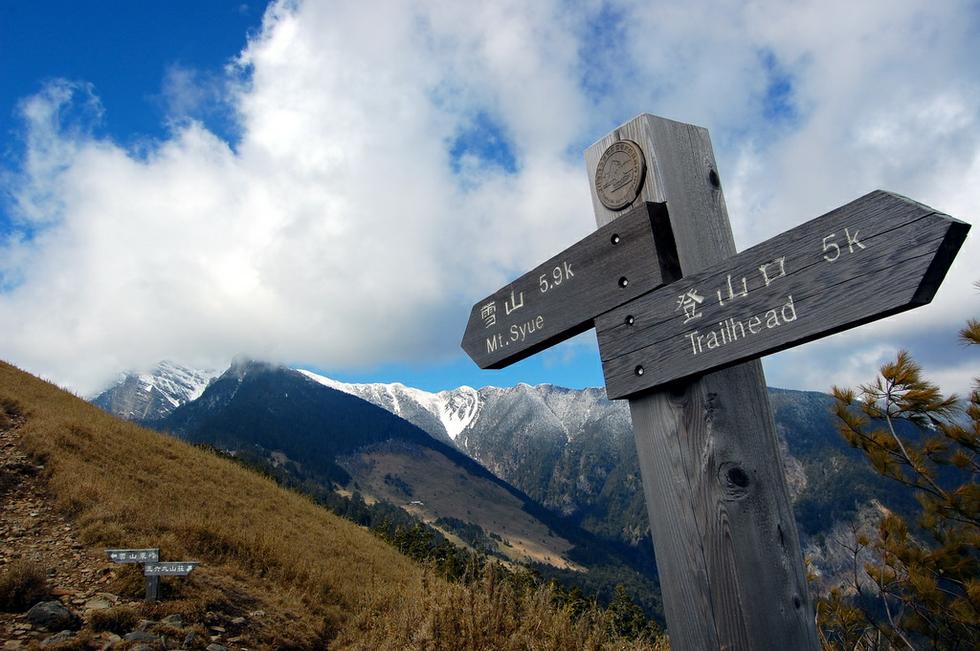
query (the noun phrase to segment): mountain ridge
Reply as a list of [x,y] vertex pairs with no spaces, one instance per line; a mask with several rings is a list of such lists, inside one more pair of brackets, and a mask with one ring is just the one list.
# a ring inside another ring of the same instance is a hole
[[[414,424],[437,440],[458,449],[536,503],[604,540],[642,551],[650,544],[649,525],[627,403],[607,400],[602,389],[569,389],[551,384],[453,389],[432,393],[395,383],[347,384],[307,371],[301,371],[307,378],[367,401]],[[804,545],[812,551],[838,523],[850,521],[872,501],[893,493],[887,482],[868,470],[859,454],[839,436],[831,413],[832,397],[824,393],[772,388],[768,389],[780,440],[785,472]],[[448,409],[459,409],[452,422],[466,424],[451,438],[443,425]]]
[[196,369],[164,359],[150,370],[124,372],[117,381],[92,398],[91,402],[114,414],[130,420],[141,421],[162,418],[181,405],[194,400],[200,396],[211,381],[221,373],[212,369]]
[[[504,546],[499,549],[508,558],[550,563],[560,568],[574,568],[578,564],[566,553],[587,534],[578,531],[459,449],[426,433],[419,427],[362,398],[340,391],[286,366],[239,360],[211,383],[199,399],[184,404],[162,420],[147,423],[157,429],[174,433],[188,441],[205,443],[232,450],[253,451],[267,459],[279,454],[284,461],[302,464],[320,484],[351,490],[358,486],[373,498],[383,498],[432,524],[443,517],[472,522],[501,537]],[[457,493],[474,497],[466,506],[460,504]]]
[[[576,517],[591,531],[636,545],[647,531],[645,507],[639,477],[628,407],[624,401],[608,401],[602,388],[571,389],[548,383],[533,386],[522,382],[512,387],[485,386],[477,390],[467,385],[434,393],[397,383],[345,383],[305,369],[293,369],[316,383],[367,401],[415,425],[423,431],[469,456],[495,475],[549,509],[567,516]],[[804,489],[807,477],[787,440],[788,427],[784,422],[780,430],[787,472],[794,495]],[[809,405],[830,399],[824,394],[770,388],[775,407],[788,401],[780,396],[796,396]],[[643,525],[616,526],[611,520],[622,519],[605,512],[611,509],[641,520]],[[823,428],[817,437],[837,436]],[[805,418],[821,418],[810,408]],[[798,429],[802,417],[790,417]],[[793,411],[782,405],[781,415]]]
[[[307,377],[326,386],[362,398],[412,422],[414,418],[406,418],[406,414],[422,421],[426,425],[422,429],[439,439],[453,441],[477,416],[479,404],[475,399],[476,389],[466,386],[434,393],[407,386],[401,383],[346,383],[303,369],[296,369]],[[407,412],[403,406],[407,402],[414,410]]]

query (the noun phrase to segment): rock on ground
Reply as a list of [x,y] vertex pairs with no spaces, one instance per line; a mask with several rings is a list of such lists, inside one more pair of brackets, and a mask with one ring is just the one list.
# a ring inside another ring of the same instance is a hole
[[39,602],[27,612],[27,620],[33,625],[47,631],[60,631],[77,628],[80,622],[74,614],[58,601]]

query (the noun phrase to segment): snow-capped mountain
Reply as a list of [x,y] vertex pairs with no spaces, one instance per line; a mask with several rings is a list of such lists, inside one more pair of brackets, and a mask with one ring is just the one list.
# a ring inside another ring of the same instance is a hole
[[[471,388],[465,387],[432,393],[398,384],[347,384],[307,371],[300,371],[306,376],[329,387],[357,396],[405,419],[437,438],[451,443],[500,477],[513,484],[544,505],[567,515],[576,514],[600,501],[610,474],[625,461],[635,463],[635,449],[627,403],[607,401],[603,389],[574,390],[552,385]],[[613,479],[626,483],[627,501],[634,501],[643,523],[633,531],[614,534],[631,540],[642,536],[645,529],[645,518],[638,474]]]
[[299,370],[307,377],[328,387],[356,396],[374,404],[414,424],[436,438],[459,446],[457,439],[477,418],[481,403],[480,392],[464,385],[456,389],[433,393],[399,384],[355,384],[345,383],[305,370]]
[[[209,444],[234,453],[242,459],[270,463],[293,480],[328,491],[339,487],[404,510],[451,533],[454,526],[475,526],[482,530],[502,557],[515,561],[533,560],[564,569],[581,568],[567,553],[574,543],[592,538],[573,524],[560,520],[448,442],[440,441],[407,420],[359,396],[336,388],[337,383],[278,365],[238,358],[229,369],[211,382],[200,397],[177,408],[168,416],[149,425],[192,442]],[[459,425],[449,397],[410,391],[411,399],[399,387],[384,396],[403,410],[425,411],[416,400],[427,404],[453,432]]]
[[[628,408],[624,401],[609,401],[602,389],[569,389],[551,385],[471,388],[465,387],[433,393],[398,384],[348,384],[300,369],[306,379],[379,406],[474,459],[492,473],[549,509],[571,517],[587,531],[607,539],[637,544],[650,534]],[[785,469],[804,536],[820,533],[837,521],[846,521],[855,507],[885,493],[886,487],[858,463],[857,454],[838,435],[829,411],[833,399],[826,394],[769,389],[783,450]],[[162,362],[152,373],[130,374],[93,402],[127,418],[146,421],[161,418],[183,403],[195,401],[214,374]],[[836,493],[844,485],[849,492],[844,498]],[[255,397],[259,403],[273,399],[271,395]],[[199,402],[209,400],[206,392]]]
[[207,369],[194,369],[169,361],[162,361],[153,369],[142,372],[131,372],[123,374],[116,383],[92,399],[92,403],[116,415],[130,420],[145,421],[163,418],[180,405],[194,400],[202,394],[210,381],[219,375],[219,371]]
[[[437,438],[449,438],[453,445],[539,503],[578,521],[585,529],[605,538],[638,545],[648,534],[648,522],[628,406],[625,401],[609,401],[602,389],[570,389],[551,385],[471,388],[465,387],[433,394],[397,384],[345,384],[306,372],[308,377],[373,403],[408,420]],[[838,521],[848,521],[850,504],[862,504],[883,490],[878,481],[855,462],[855,454],[837,433],[830,412],[832,397],[819,393],[769,389],[783,453],[784,468],[801,520],[804,541]],[[848,485],[854,494],[843,500],[830,487]],[[837,470],[828,472],[828,462]]]

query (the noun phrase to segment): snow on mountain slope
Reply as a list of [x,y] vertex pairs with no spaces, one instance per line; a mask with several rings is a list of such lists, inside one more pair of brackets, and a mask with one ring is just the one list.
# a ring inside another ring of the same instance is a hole
[[476,418],[481,404],[478,392],[467,385],[454,390],[440,392],[436,396],[440,417],[451,439],[455,440],[461,432],[467,428]]
[[93,399],[93,403],[112,413],[127,419],[136,420],[151,420],[164,417],[180,405],[194,400],[200,396],[213,378],[217,377],[220,373],[210,369],[194,369],[169,361],[162,361],[152,370],[141,372],[132,372],[123,374],[117,383],[107,389]]
[[218,371],[209,369],[193,369],[168,361],[162,361],[149,376],[141,375],[140,379],[155,387],[165,394],[175,405],[194,400],[202,394],[212,379],[220,374]]
[[312,380],[371,402],[411,422],[437,438],[453,442],[457,447],[493,468],[492,460],[482,458],[478,451],[483,440],[495,430],[516,428],[510,421],[521,416],[523,425],[519,427],[525,435],[540,437],[546,431],[568,443],[597,421],[616,415],[615,429],[629,429],[628,413],[623,405],[609,402],[601,389],[572,390],[552,385],[533,386],[523,383],[506,388],[488,386],[478,390],[465,386],[436,393],[427,392],[398,383],[388,384],[379,383],[361,384],[345,383],[305,370],[297,369]]
[[343,383],[307,370],[297,369],[306,376],[323,385],[361,398],[379,406],[411,422],[437,438],[453,442],[477,418],[481,403],[479,393],[471,387],[463,386],[456,389],[433,393],[406,386],[400,383],[388,384],[375,383],[369,384],[359,384]]

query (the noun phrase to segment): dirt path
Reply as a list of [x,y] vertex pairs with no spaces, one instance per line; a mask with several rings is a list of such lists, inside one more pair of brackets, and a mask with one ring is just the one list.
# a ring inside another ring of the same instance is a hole
[[[232,648],[256,648],[243,637],[234,635],[233,630],[242,628],[243,621],[226,622],[222,617],[205,623],[188,623],[172,617],[159,622],[143,618],[129,631],[130,641],[112,632],[94,632],[90,624],[94,612],[120,607],[130,607],[142,617],[148,612],[142,600],[115,594],[111,589],[122,572],[133,573],[133,567],[110,563],[103,550],[88,548],[79,540],[77,526],[54,509],[44,479],[44,468],[23,452],[15,421],[14,427],[0,431],[0,576],[14,563],[26,560],[45,571],[51,600],[57,600],[81,619],[70,639],[47,648],[144,648],[148,649],[185,648],[224,650],[226,644]],[[26,613],[0,612],[0,651],[39,648],[57,632],[41,630],[29,622]]]
[[[74,612],[82,614],[87,610],[125,604],[117,595],[106,592],[106,584],[115,578],[116,570],[102,557],[87,549],[77,539],[74,526],[51,507],[43,480],[43,466],[38,465],[20,450],[18,433],[15,428],[0,431],[0,566],[0,572],[12,562],[22,559],[30,561],[46,571],[52,596]],[[36,630],[27,620],[26,615],[0,612],[0,640],[4,641],[4,649],[15,649],[46,639],[52,633]],[[103,636],[109,643],[113,636]]]

